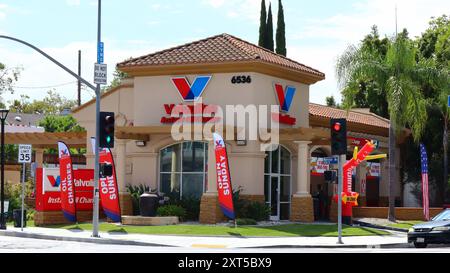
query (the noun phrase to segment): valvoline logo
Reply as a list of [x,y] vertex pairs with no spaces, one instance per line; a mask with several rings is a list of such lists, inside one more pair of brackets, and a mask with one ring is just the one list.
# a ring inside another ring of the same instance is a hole
[[60,176],[56,176],[56,177],[52,175],[47,175],[47,178],[48,180],[52,186],[52,187],[56,187],[55,188],[60,186],[61,181],[60,180]]
[[201,96],[209,82],[212,76],[198,76],[191,85],[189,81],[186,77],[177,77],[171,79],[180,94],[184,101],[189,102],[197,101]]
[[287,86],[285,89],[282,84],[275,83],[274,86],[277,96],[280,107],[282,112],[289,112],[290,109],[292,105],[293,99],[295,95],[296,91],[296,88],[291,86]]
[[69,156],[68,150],[66,149],[61,149],[61,153],[60,157]]

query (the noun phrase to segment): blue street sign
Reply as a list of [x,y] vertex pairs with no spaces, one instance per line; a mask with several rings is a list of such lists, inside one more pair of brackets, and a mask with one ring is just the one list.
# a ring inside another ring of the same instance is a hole
[[329,164],[338,164],[338,157],[328,157],[324,158],[324,163]]
[[105,43],[101,42],[98,44],[98,48],[97,53],[98,53],[97,58],[97,63],[102,64],[104,61],[104,44]]
[[450,94],[448,97],[448,107],[450,107]]

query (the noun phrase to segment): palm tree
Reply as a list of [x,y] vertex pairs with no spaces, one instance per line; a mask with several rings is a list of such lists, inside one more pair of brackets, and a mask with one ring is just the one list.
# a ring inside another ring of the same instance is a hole
[[440,72],[438,76],[438,82],[436,82],[434,87],[438,92],[438,94],[431,103],[434,108],[437,109],[442,116],[443,128],[443,136],[442,140],[443,150],[443,180],[442,189],[443,189],[441,198],[445,203],[446,194],[445,190],[449,182],[448,173],[449,164],[448,157],[448,143],[449,141],[448,128],[450,121],[450,109],[448,105],[448,98],[450,95],[450,78],[448,69],[443,68]]
[[426,102],[421,93],[420,84],[423,80],[431,79],[434,74],[433,68],[416,61],[416,50],[412,42],[404,35],[399,35],[391,40],[386,56],[382,57],[362,47],[350,46],[338,59],[336,67],[336,73],[339,83],[343,89],[343,99],[344,105],[348,110],[354,105],[353,98],[358,90],[360,82],[369,82],[375,86],[375,91],[382,90],[386,96],[390,121],[389,140],[389,214],[387,218],[391,221],[395,221],[395,182],[398,181],[396,175],[396,147],[397,137],[407,125],[411,130],[415,142],[419,141],[427,120]]

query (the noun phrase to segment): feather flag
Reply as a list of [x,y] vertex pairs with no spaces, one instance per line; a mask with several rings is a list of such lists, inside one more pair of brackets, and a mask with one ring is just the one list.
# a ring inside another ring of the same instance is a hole
[[75,185],[74,182],[73,167],[70,152],[66,144],[62,142],[58,142],[59,157],[60,173],[60,181],[61,201],[61,205],[63,213],[66,219],[72,222],[77,222],[76,207]]
[[213,136],[214,140],[216,162],[217,182],[217,187],[219,198],[219,204],[221,209],[225,216],[233,220],[235,219],[235,215],[233,203],[233,193],[230,173],[228,160],[225,143],[223,139],[220,135],[215,133]]
[[[105,149],[100,149],[99,158],[100,159],[99,164],[111,164],[112,166],[113,172],[112,176],[104,178],[99,179],[100,198],[102,203],[103,210],[108,218],[109,218],[114,222],[121,222],[121,212],[120,207],[118,186],[117,181],[114,160],[110,149],[104,148]],[[92,149],[95,155],[95,138],[91,138]]]
[[423,210],[425,219],[428,221],[430,220],[429,209],[429,192],[428,185],[429,187],[428,172],[428,159],[426,149],[424,145],[420,143],[421,157],[421,163],[422,183],[423,203]]

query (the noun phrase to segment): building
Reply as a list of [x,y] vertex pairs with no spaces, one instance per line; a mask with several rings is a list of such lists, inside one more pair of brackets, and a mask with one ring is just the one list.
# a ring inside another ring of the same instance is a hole
[[[170,132],[175,121],[171,115],[176,105],[192,106],[197,98],[201,98],[203,106],[216,105],[224,109],[229,105],[250,105],[277,106],[281,111],[275,117],[280,122],[279,137],[280,147],[274,151],[261,151],[261,145],[267,140],[260,136],[256,140],[226,139],[231,171],[233,188],[242,187],[243,197],[255,201],[265,202],[272,207],[272,220],[314,221],[313,196],[318,184],[327,185],[321,172],[311,173],[311,159],[330,156],[330,117],[348,117],[350,135],[355,143],[371,138],[380,142],[379,152],[386,152],[389,122],[373,114],[359,110],[349,112],[309,103],[309,86],[326,78],[322,72],[227,34],[223,34],[126,61],[117,65],[118,69],[128,74],[129,78],[122,81],[121,85],[110,90],[102,96],[102,110],[116,113],[116,137],[114,153],[122,210],[125,215],[131,214],[131,198],[126,192],[126,184],[145,184],[164,193],[175,192],[181,196],[195,196],[201,199],[200,222],[205,223],[215,223],[224,219],[218,207],[215,169],[207,167],[215,165],[213,143],[202,134],[194,141],[177,141]],[[87,139],[95,135],[95,101],[93,100],[73,110],[72,114],[87,131]],[[387,164],[383,161],[378,165],[378,179],[369,199],[363,192],[362,203],[384,204],[387,191],[385,180]],[[355,176],[355,189],[366,188],[366,166],[360,166]],[[224,132],[239,131],[239,126],[229,126],[231,119],[226,118]],[[93,167],[94,156],[89,146],[87,157],[88,167]],[[333,193],[333,187],[327,187],[328,197]],[[273,129],[264,127],[260,123],[257,129]],[[268,116],[274,118],[272,111]]]

